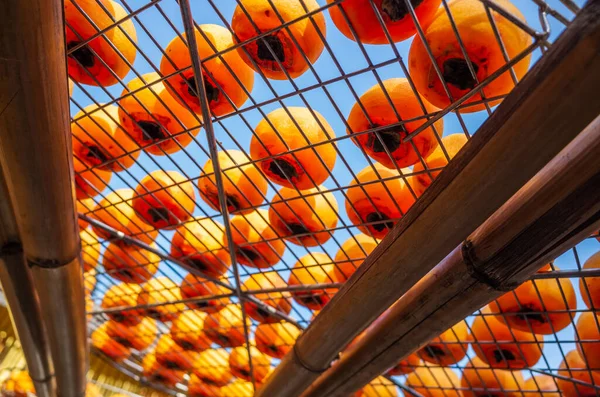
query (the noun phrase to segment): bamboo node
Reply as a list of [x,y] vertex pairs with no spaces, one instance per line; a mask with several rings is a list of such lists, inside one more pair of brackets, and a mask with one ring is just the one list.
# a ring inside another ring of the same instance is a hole
[[64,261],[59,260],[55,259],[33,258],[27,258],[27,263],[30,268],[34,267],[38,267],[48,269],[54,269],[69,265],[75,261],[79,262],[80,256],[79,251],[74,257],[68,260]]
[[484,269],[485,262],[479,261],[475,253],[474,244],[468,239],[463,242],[461,249],[463,260],[471,277],[495,290],[505,292],[514,290],[520,283],[513,282],[501,282],[495,278],[486,271]]

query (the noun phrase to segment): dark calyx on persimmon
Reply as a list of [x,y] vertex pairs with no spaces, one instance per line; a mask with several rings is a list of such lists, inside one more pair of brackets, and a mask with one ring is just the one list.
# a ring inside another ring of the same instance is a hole
[[249,260],[250,262],[254,262],[259,260],[262,259],[262,256],[252,248],[238,248],[236,251],[237,255],[245,258]]
[[329,299],[321,295],[317,295],[316,289],[315,291],[311,291],[311,293],[315,293],[315,295],[306,295],[296,294],[295,299],[303,304],[303,305],[308,307],[312,305],[316,305],[321,307],[325,305],[327,303]]
[[[368,134],[367,143],[366,145],[375,153],[385,153],[387,149],[391,153],[397,150],[402,143],[402,138],[407,135],[405,129],[401,126],[400,126],[392,130],[385,131]],[[377,124],[372,124],[372,128],[377,128],[382,126]]]
[[[410,11],[406,4],[405,0],[383,0],[381,3],[381,8],[384,13],[394,22],[398,21],[402,19],[408,15],[410,15]],[[419,6],[424,0],[410,0],[410,3],[414,9]]]
[[[87,68],[93,67],[95,63],[95,57],[93,53],[87,45],[85,45],[68,54],[68,57],[75,59],[76,61],[84,67]],[[67,50],[70,50],[75,47],[79,46],[82,43],[78,41],[71,41],[67,43]]]
[[446,351],[443,349],[437,346],[433,346],[427,345],[422,350],[423,353],[430,358],[435,359],[439,357],[442,357],[446,355]]
[[[284,45],[280,38],[279,39],[276,34],[267,36],[259,40],[257,44],[257,56],[259,60],[275,62],[279,61],[282,63],[286,62],[285,56]],[[260,66],[266,66],[265,64]]]
[[[451,58],[444,61],[442,66],[442,74],[446,83],[454,85],[461,89],[461,90],[472,89],[477,85],[477,81],[471,72],[467,60],[460,58]],[[473,70],[476,77],[479,67],[476,63],[472,63]],[[486,60],[481,60],[479,61],[483,62]]]
[[390,220],[390,219],[387,215],[380,213],[374,212],[370,213],[366,216],[366,220],[368,223],[372,223],[371,227],[377,231],[382,232],[387,229],[391,230],[396,222]]
[[158,123],[151,121],[147,121],[141,120],[136,122],[141,129],[144,140],[149,141],[155,141],[164,139],[168,137],[169,135],[163,131],[162,127]]
[[[208,81],[206,77],[204,77],[203,82],[207,98],[209,102],[218,101],[220,93],[220,91],[215,85]],[[187,91],[190,95],[194,96],[198,96],[198,93],[196,92],[197,84],[195,76],[191,76],[185,80],[188,86]]]
[[271,160],[267,160],[268,166],[266,167],[270,172],[283,179],[292,181],[299,176],[299,172],[293,164],[284,159],[278,158]]

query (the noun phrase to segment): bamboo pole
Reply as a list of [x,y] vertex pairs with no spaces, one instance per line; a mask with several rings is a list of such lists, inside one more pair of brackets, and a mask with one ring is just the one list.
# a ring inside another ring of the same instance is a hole
[[35,385],[38,397],[51,397],[56,394],[56,387],[53,368],[46,333],[42,321],[39,301],[33,285],[32,276],[25,262],[15,219],[1,169],[0,170],[0,281],[9,309],[12,325],[21,344],[30,375]]
[[61,397],[84,396],[88,361],[83,282],[79,260],[80,244],[74,205],[72,156],[70,131],[62,1],[55,0],[0,1],[0,159],[24,251],[42,307],[42,316],[48,335],[56,376],[58,393]]
[[526,280],[541,267],[589,235],[600,223],[600,152],[600,116],[589,127],[501,208],[399,300],[370,328],[364,337],[343,354],[339,362],[326,372],[304,393],[301,397],[332,396],[343,396],[358,389],[414,351],[468,315]]
[[588,3],[552,47],[490,117],[421,198],[367,259],[297,341],[294,348],[284,359],[256,395],[260,397],[281,396],[298,396],[327,368],[342,348],[447,255],[556,155],[600,113],[600,74],[592,72],[600,69],[600,1],[594,0]]

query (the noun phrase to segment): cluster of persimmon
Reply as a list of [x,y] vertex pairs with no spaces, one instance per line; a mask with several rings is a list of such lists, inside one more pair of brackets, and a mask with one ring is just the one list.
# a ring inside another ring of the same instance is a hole
[[[15,370],[10,373],[0,386],[0,397],[29,397],[36,396],[36,392],[34,384],[28,372]],[[97,386],[91,382],[86,385],[85,397],[102,397],[102,394]]]
[[[348,218],[364,233],[380,240],[406,212],[467,140],[460,133],[443,137],[443,121],[428,122],[427,116],[466,94],[491,75],[499,75],[464,103],[463,112],[480,110],[482,99],[502,97],[515,85],[510,72],[497,72],[529,45],[532,38],[501,14],[491,11],[492,25],[486,9],[478,0],[455,0],[440,8],[441,0],[414,1],[410,10],[400,1],[349,0],[327,8],[335,25],[347,38],[367,44],[386,44],[413,38],[420,24],[422,32],[415,37],[408,56],[411,79],[390,78],[364,92],[347,117],[348,132],[356,144],[377,162],[358,173],[345,193]],[[76,192],[78,200],[97,196],[109,185],[112,173],[126,170],[136,162],[142,150],[151,155],[167,155],[185,148],[199,132],[202,121],[197,84],[203,84],[213,117],[225,115],[242,106],[253,89],[255,71],[271,79],[293,79],[305,73],[323,52],[326,33],[324,14],[315,0],[245,0],[238,3],[231,21],[231,31],[218,25],[199,25],[193,33],[205,73],[202,82],[196,79],[185,35],[178,35],[167,45],[160,63],[160,72],[141,75],[128,82],[117,103],[87,106],[74,116],[72,126]],[[322,186],[332,172],[336,161],[335,133],[321,113],[304,107],[285,107],[270,112],[255,126],[248,157],[241,151],[229,150],[218,153],[226,202],[220,203],[213,160],[207,161],[197,183],[200,197],[212,208],[237,213],[233,228],[245,230],[234,235],[237,256],[241,264],[264,268],[275,264],[286,248],[281,239],[308,247],[321,245],[330,239],[339,219],[337,199]],[[212,221],[185,223],[192,220],[196,199],[191,181],[176,171],[155,171],[146,176],[134,190],[121,190],[107,195],[92,213],[116,230],[151,243],[158,229],[177,228],[171,253],[210,275],[219,276],[226,272],[229,255],[219,244],[225,243],[221,225]],[[65,2],[69,74],[77,83],[107,86],[124,79],[136,57],[136,30],[124,9],[112,0]],[[263,212],[254,210],[264,202],[269,180],[282,187],[271,200],[267,221]],[[528,68],[529,56],[524,57],[512,67],[512,75],[520,78]],[[524,19],[518,9],[507,0],[498,1],[518,19]],[[126,282],[146,282],[150,274],[128,276],[123,269]],[[413,178],[401,178],[412,165]],[[502,36],[503,49],[494,37]]]
[[[143,361],[144,375],[151,380],[169,386],[182,382],[186,373],[191,373],[190,395],[204,396],[200,390],[219,390],[224,387],[241,387],[239,382],[249,382],[252,378],[261,383],[270,372],[272,358],[281,359],[292,347],[300,332],[295,325],[281,320],[273,314],[277,310],[288,314],[291,309],[291,296],[285,292],[259,292],[272,288],[285,287],[286,283],[277,272],[271,271],[250,276],[241,288],[253,292],[258,302],[244,302],[244,308],[248,317],[244,317],[241,306],[231,303],[224,284],[225,280],[211,281],[188,274],[178,286],[166,277],[156,277],[141,285],[133,283],[116,284],[106,291],[102,301],[102,308],[110,319],[95,329],[91,336],[93,346],[118,363],[131,356],[133,349],[147,354]],[[251,326],[250,318],[258,322],[251,346],[245,345],[245,333]],[[170,332],[162,333],[156,322],[168,323]],[[231,382],[236,377],[238,381]]]
[[[526,396],[530,394],[537,396],[549,394],[570,397],[593,395],[597,392],[592,385],[600,385],[600,317],[597,313],[597,305],[600,301],[600,277],[581,277],[580,282],[580,291],[582,299],[590,310],[581,312],[575,322],[577,299],[575,288],[569,278],[554,278],[540,277],[525,282],[512,291],[501,296],[480,311],[468,327],[466,320],[461,321],[432,340],[416,352],[403,359],[387,372],[388,376],[407,375],[405,385],[424,396],[437,397],[447,396],[480,397],[493,395]],[[544,336],[560,332],[572,324],[575,325],[576,349],[566,353],[558,371],[558,376],[536,375],[525,381],[521,371],[535,366],[542,357],[544,344]],[[460,379],[454,370],[445,367],[457,366],[466,357],[470,345],[476,357],[470,357]],[[600,267],[600,253],[595,253],[585,263],[583,269],[592,269]],[[544,273],[559,269],[554,265],[548,264],[537,272]]]

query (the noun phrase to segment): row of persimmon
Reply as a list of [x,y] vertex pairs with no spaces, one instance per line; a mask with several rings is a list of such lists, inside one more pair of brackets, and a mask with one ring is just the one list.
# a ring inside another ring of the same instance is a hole
[[[408,55],[409,71],[420,94],[435,106],[442,108],[464,95],[526,50],[533,40],[518,24],[526,24],[525,16],[508,0],[498,1],[496,5],[513,16],[513,21],[494,11],[489,15],[481,0],[455,0],[440,8],[441,0],[412,2],[414,13],[401,1],[346,0],[327,8],[336,27],[348,38],[367,44],[388,44],[409,39],[421,28],[421,33],[416,36]],[[208,78],[203,80],[213,114],[219,116],[230,112],[244,103],[252,90],[255,71],[270,79],[293,79],[310,70],[325,49],[326,27],[324,14],[316,0],[240,0],[230,23],[231,30],[215,25],[201,25],[195,32],[198,53]],[[135,25],[121,6],[112,0],[69,0],[65,2],[66,35],[70,76],[79,83],[106,86],[114,84],[127,75],[136,57],[137,39]],[[196,83],[185,35],[178,34],[163,52],[160,68],[161,74],[168,78],[168,90],[177,92],[177,97],[195,111],[200,112],[196,91]],[[507,94],[514,85],[510,72],[504,72],[482,90],[486,98],[491,98]],[[520,79],[529,67],[529,55],[525,57],[513,67],[515,76]],[[482,104],[464,109],[468,112],[484,109]],[[468,102],[481,101],[482,95],[476,94]]]
[[[36,396],[36,392],[34,384],[28,372],[23,370],[13,370],[0,386],[0,397],[27,397]],[[103,395],[100,390],[95,384],[88,382],[86,388],[85,397],[102,397]],[[116,394],[111,397],[127,397],[124,395],[116,395]]]
[[[157,337],[156,327],[153,318],[173,321],[168,335],[163,335],[149,356],[155,370],[160,367],[159,377],[152,379],[161,383],[180,382],[185,371],[192,371],[191,389],[224,386],[234,375],[247,381],[250,377],[248,355],[244,343],[242,314],[239,307],[219,302],[222,308],[213,318],[199,310],[210,307],[210,312],[215,311],[215,306],[190,306],[198,308],[184,311],[183,307],[154,310],[136,326],[129,328],[122,325],[141,318],[138,311],[110,314],[111,319],[96,331],[92,338],[96,347],[114,359],[121,360],[128,356],[131,347],[141,350],[148,348]],[[533,392],[539,391],[548,392],[559,390],[553,380],[544,376],[524,383],[522,376],[517,370],[531,366],[540,358],[543,342],[531,333],[515,330],[509,330],[502,317],[496,317],[492,311],[498,308],[485,308],[471,326],[471,334],[463,320],[389,371],[389,375],[407,375],[407,385],[428,396],[436,396],[446,388],[467,388],[465,396],[478,396],[495,389],[517,395],[524,391]],[[257,326],[251,353],[255,380],[260,383],[267,377],[270,369],[270,361],[266,356],[281,358],[292,346],[299,332],[293,325],[283,322],[276,323],[264,322]],[[597,342],[579,342],[578,351],[570,352],[561,367],[562,375],[590,383],[598,380],[588,369],[597,369],[599,337],[593,312],[584,312],[576,325],[580,337]],[[472,359],[460,383],[454,372],[433,367],[431,365],[453,365],[465,358],[469,344],[473,345],[477,359]],[[564,380],[557,385],[568,396],[575,396],[587,387]],[[213,343],[226,347],[235,347],[229,354],[222,348],[206,351]],[[113,297],[122,297],[122,291],[113,288]],[[588,331],[596,329],[594,336]]]
[[[117,106],[88,107],[75,116],[72,125],[78,199],[96,195],[108,185],[111,176],[109,171],[121,171],[133,165],[141,149],[153,155],[170,154],[182,149],[192,141],[199,130],[201,119],[189,110],[199,110],[198,100],[188,86],[178,91],[172,88],[195,78],[192,71],[191,77],[185,78],[178,75],[181,81],[172,85],[170,79],[163,82],[156,72],[131,80]],[[423,166],[422,159],[432,154],[439,144],[439,137],[444,132],[441,119],[407,142],[402,141],[406,136],[422,126],[426,115],[435,112],[436,108],[416,95],[408,79],[391,79],[368,90],[353,108],[347,120],[348,131],[356,133],[354,141],[370,156],[392,170],[413,165]],[[315,188],[328,178],[334,166],[337,152],[334,143],[326,143],[336,136],[328,123],[318,112],[303,108],[289,108],[272,111],[256,126],[250,149],[252,159],[270,180],[283,186],[301,189]],[[231,209],[242,208],[263,200],[266,185],[261,179],[244,178],[245,186],[244,196],[250,196],[251,200],[234,193],[231,199]],[[242,168],[250,162],[245,156],[234,156],[224,160],[227,166]],[[367,134],[361,133],[370,129],[391,126],[391,130]],[[206,28],[211,37],[220,37],[213,24]],[[479,8],[462,4],[467,2],[456,1],[457,6],[485,11],[480,3]],[[187,54],[184,43],[174,43],[175,50]],[[216,205],[214,191],[209,191],[207,197]],[[244,76],[243,72],[237,71],[232,76]],[[232,93],[226,93],[225,97],[237,97]],[[234,182],[240,178],[232,177],[228,179]],[[242,66],[244,62],[231,62]],[[414,120],[405,123],[399,120]],[[91,172],[87,167],[96,167]],[[192,98],[184,100],[186,94]]]
[[[491,304],[491,309],[484,313],[498,313],[498,318],[487,315],[488,321],[483,321],[483,316],[476,319],[470,336],[465,323],[461,322],[443,334],[421,351],[426,361],[441,365],[454,365],[466,356],[465,345],[471,336],[479,344],[487,346],[481,350],[486,360],[493,366],[517,369],[534,366],[541,357],[543,339],[540,335],[557,333],[572,324],[577,306],[576,293],[569,279],[541,279],[534,281],[528,281]],[[114,286],[106,293],[102,303],[104,309],[151,304],[154,311],[149,314],[165,321],[173,320],[185,306],[168,303],[185,299],[202,298],[201,302],[190,303],[187,307],[211,313],[219,312],[228,302],[228,298],[213,298],[226,295],[227,290],[213,282],[188,274],[179,287],[167,278],[154,278],[141,287],[134,284],[122,284]],[[284,290],[286,286],[302,284],[309,286],[323,281],[318,275],[336,271],[333,264],[321,265],[306,257],[303,263],[293,268],[288,285],[277,272],[272,271],[251,275],[241,286],[242,291],[253,291],[259,300],[281,313],[290,314],[291,308],[290,297],[294,298],[296,302],[313,310],[321,310],[335,292],[333,288],[323,289],[316,285],[312,290],[284,292],[259,292],[271,289]],[[600,340],[600,331],[592,311],[582,313],[576,327],[578,338],[589,341]],[[586,304],[593,310],[600,296],[589,294],[589,290],[597,289],[599,278],[582,279],[580,287]],[[251,303],[245,303],[245,310],[251,318],[261,323],[270,323],[277,321],[277,317]],[[591,366],[600,368],[600,362],[596,357],[600,357],[600,343],[582,342],[583,351],[591,357]],[[139,313],[134,310],[119,312],[116,318],[121,321],[139,323]],[[588,261],[593,265],[600,256],[598,254]],[[549,265],[540,271],[550,271]]]

